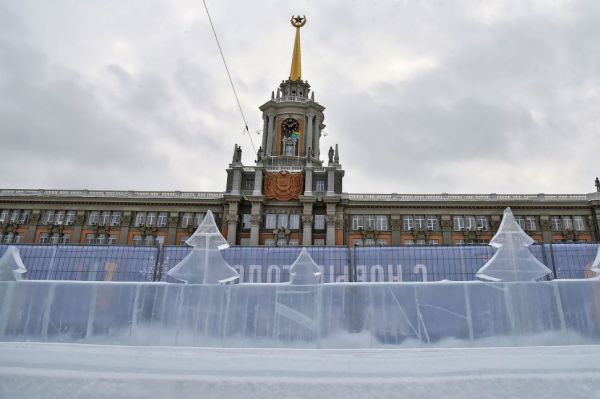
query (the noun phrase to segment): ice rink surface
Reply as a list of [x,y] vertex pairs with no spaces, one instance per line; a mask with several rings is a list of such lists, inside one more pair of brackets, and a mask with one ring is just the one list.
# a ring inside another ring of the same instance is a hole
[[0,346],[0,398],[166,398],[263,398],[448,398],[571,398],[600,399],[600,346],[589,345],[467,348],[345,349],[254,349],[124,346],[43,343],[3,342]]

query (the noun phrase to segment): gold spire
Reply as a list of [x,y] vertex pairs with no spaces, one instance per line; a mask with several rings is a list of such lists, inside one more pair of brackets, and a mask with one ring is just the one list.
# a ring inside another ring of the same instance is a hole
[[292,16],[290,22],[296,29],[292,61],[289,79],[293,81],[301,80],[301,57],[300,34],[300,28],[305,25],[306,21],[306,17],[304,16],[300,17],[299,15],[296,17]]

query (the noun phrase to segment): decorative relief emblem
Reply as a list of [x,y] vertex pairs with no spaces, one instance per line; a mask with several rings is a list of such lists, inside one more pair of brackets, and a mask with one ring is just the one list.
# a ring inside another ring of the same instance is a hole
[[542,220],[541,219],[540,224],[542,231],[551,231],[551,224],[549,220]]
[[251,225],[254,226],[260,226],[262,222],[262,216],[260,215],[251,215]]
[[264,192],[267,199],[273,199],[282,201],[286,201],[294,199],[298,199],[303,192],[304,188],[304,173],[292,173],[285,171],[282,172],[272,173],[266,172],[264,182]]
[[450,220],[442,220],[441,223],[442,231],[452,231],[453,227],[452,221]]
[[314,218],[310,215],[304,215],[303,214],[302,219],[303,224],[312,224],[312,219]]

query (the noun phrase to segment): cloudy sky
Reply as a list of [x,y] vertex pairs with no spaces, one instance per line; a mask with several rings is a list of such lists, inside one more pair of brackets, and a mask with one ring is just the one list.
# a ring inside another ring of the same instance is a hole
[[[261,141],[256,131],[263,127],[258,107],[270,98],[270,93],[289,73],[294,31],[288,20],[292,13],[306,14],[308,22],[302,30],[303,76],[312,85],[317,101],[326,107],[326,133],[321,148],[339,143],[347,192],[450,193],[577,193],[594,191],[593,180],[600,172],[600,1],[448,0],[364,1],[259,1],[207,0],[256,145]],[[253,163],[249,136],[242,135],[243,126],[201,0],[101,0],[0,0],[0,188],[63,188],[222,191],[234,143],[242,145],[244,163]]]

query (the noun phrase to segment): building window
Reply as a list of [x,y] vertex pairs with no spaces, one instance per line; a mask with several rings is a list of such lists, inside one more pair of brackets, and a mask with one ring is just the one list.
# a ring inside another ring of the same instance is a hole
[[146,218],[146,216],[144,212],[137,212],[136,214],[135,223],[135,227],[140,227],[144,226]]
[[299,240],[297,239],[290,239],[288,243],[289,246],[299,246]]
[[53,244],[58,244],[60,242],[61,238],[60,234],[56,233],[55,233],[50,236],[50,243]]
[[455,243],[455,245],[464,245],[464,240],[456,240]]
[[58,211],[57,213],[56,211],[54,222],[57,225],[63,225],[65,220],[65,212],[63,211]]
[[39,243],[42,244],[47,244],[49,241],[49,234],[47,233],[41,233],[39,239]]
[[96,239],[96,244],[101,245],[105,244],[106,240],[106,235],[104,234],[98,234],[98,235]]
[[191,213],[183,213],[181,220],[181,227],[183,228],[187,228],[193,221],[193,214]]
[[30,215],[30,211],[29,210],[25,210],[21,212],[18,224],[24,224],[28,223]]
[[409,231],[413,230],[415,226],[414,223],[414,218],[415,217],[406,215],[407,216],[403,216],[402,220],[403,226],[403,230],[405,231]]
[[111,226],[116,227],[120,225],[121,219],[121,212],[113,212],[111,215],[111,219],[110,224]]
[[368,238],[364,240],[364,246],[375,246],[376,243],[375,239],[371,238]]
[[292,214],[290,215],[289,224],[289,228],[293,230],[297,230],[300,229],[300,215],[296,214]]
[[574,229],[577,231],[585,231],[586,229],[585,221],[583,216],[573,216],[573,221]]
[[315,215],[314,218],[314,230],[324,230],[325,228],[325,215]]
[[387,246],[388,244],[387,240],[383,239],[378,239],[376,243],[376,245],[381,246]]
[[168,218],[168,213],[166,212],[160,212],[158,215],[157,223],[157,227],[165,227],[167,226]]
[[148,246],[152,246],[154,244],[155,240],[153,236],[151,235],[147,235],[144,240],[144,245]]
[[477,230],[487,231],[489,228],[488,218],[485,216],[477,216],[476,218]]
[[115,234],[110,234],[108,237],[107,244],[112,245],[116,244],[117,242],[117,238]]
[[250,229],[251,227],[251,214],[243,214],[242,217],[242,229]]
[[295,156],[296,154],[295,147],[296,147],[294,142],[293,141],[291,142],[289,141],[285,143],[284,150],[284,155],[289,156]]
[[531,231],[535,231],[538,230],[537,223],[537,218],[534,216],[526,216],[526,229]]
[[437,239],[430,239],[432,240],[428,240],[427,243],[429,245],[438,245],[439,243]]
[[319,192],[324,192],[325,190],[325,180],[323,179],[317,179],[316,182],[316,191]]
[[268,229],[275,229],[277,226],[277,215],[275,214],[266,214],[265,221],[265,227]]
[[13,240],[14,234],[12,233],[7,233],[4,237],[3,242],[6,243],[11,243]]
[[76,212],[74,211],[67,211],[66,213],[64,225],[73,225],[75,220]]
[[287,229],[288,227],[288,215],[286,214],[279,214],[278,217],[277,226],[278,228]]
[[154,212],[150,212],[146,214],[146,220],[145,222],[146,226],[153,226],[155,225],[157,220],[156,213]]
[[477,224],[476,225],[476,220],[474,216],[465,216],[465,229],[468,230],[476,230]]
[[551,229],[554,231],[562,231],[562,220],[560,216],[551,216],[550,219],[551,225]]
[[90,233],[88,234],[86,234],[85,243],[86,244],[90,244],[90,245],[95,243],[95,235]]
[[110,218],[110,212],[108,211],[103,211],[100,216],[99,224],[103,226],[105,226],[109,224]]
[[427,221],[427,229],[430,231],[435,231],[439,229],[439,225],[437,216],[432,215],[428,215],[427,218],[426,223]]
[[376,222],[375,229],[379,231],[384,231],[388,230],[388,221],[387,216],[379,215],[377,216],[376,217]]
[[70,240],[70,234],[63,234],[61,238],[61,244],[68,244]]
[[140,235],[134,235],[133,238],[133,245],[141,245],[142,243],[142,236]]
[[250,246],[250,238],[240,238],[240,246]]
[[362,215],[356,215],[352,216],[352,230],[358,231],[356,230],[362,230],[364,227],[364,220]]
[[17,243],[21,243],[23,239],[23,235],[21,233],[17,233],[14,238],[14,243],[19,244]]
[[363,240],[361,239],[356,239],[354,240],[353,241],[353,245],[356,246],[363,246]]
[[265,246],[275,246],[275,240],[273,239],[266,239],[265,242]]
[[99,222],[99,212],[97,211],[92,211],[88,216],[88,225],[93,226],[93,225],[97,225]]
[[419,230],[425,230],[426,228],[426,223],[425,216],[423,215],[416,215],[415,217],[414,215],[414,220],[415,228]]
[[11,223],[15,224],[18,222],[19,218],[20,211],[18,210],[13,210],[11,214],[10,221]]
[[325,244],[325,240],[323,239],[314,239],[313,241],[313,245],[316,246],[324,246]]
[[423,239],[417,239],[416,241],[416,245],[421,246],[426,245],[426,241]]
[[54,220],[54,212],[55,211],[49,210],[45,212],[45,213],[43,221],[44,224],[49,225],[53,224]]
[[375,230],[375,225],[376,217],[373,215],[365,215],[364,218],[364,222],[366,226],[366,229],[371,230]]
[[[194,216],[194,227],[198,227],[202,222],[204,220],[205,214],[203,213],[196,213]],[[214,214],[215,221],[216,223],[217,215],[217,214]]]
[[182,236],[180,239],[180,240],[179,244],[182,245],[186,245],[186,241],[191,237],[188,236]]
[[8,210],[2,210],[0,213],[0,224],[2,224],[6,222],[9,212]]
[[563,224],[563,228],[566,230],[573,230],[573,222],[571,217],[569,216],[563,216],[563,221],[562,219]]
[[403,243],[405,245],[410,246],[414,245],[414,241],[413,240],[407,239],[408,240],[404,240]]
[[465,229],[465,220],[463,216],[454,216],[453,219],[453,223],[454,231],[461,231]]

